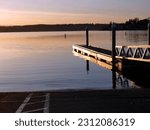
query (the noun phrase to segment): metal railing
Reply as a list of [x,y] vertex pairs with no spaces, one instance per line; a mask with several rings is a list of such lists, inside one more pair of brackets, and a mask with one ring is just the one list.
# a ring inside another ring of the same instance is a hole
[[116,56],[121,57],[134,58],[149,59],[150,59],[150,45],[139,45],[135,46],[116,46]]

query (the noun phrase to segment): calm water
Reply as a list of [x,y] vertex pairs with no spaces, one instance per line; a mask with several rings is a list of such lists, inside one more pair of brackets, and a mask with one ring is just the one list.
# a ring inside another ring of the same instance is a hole
[[[77,57],[73,56],[72,51],[72,45],[77,43],[81,44],[85,43],[85,32],[33,32],[29,33],[0,33],[0,91],[41,91],[50,90],[62,90],[93,89],[112,89],[112,72],[104,68],[98,66],[90,62],[90,70],[88,73],[86,70],[86,61]],[[117,32],[117,45],[143,44],[147,44],[147,35],[145,31],[139,31],[135,32]],[[90,32],[90,43],[95,46],[100,47],[111,49],[111,32],[107,31],[108,32]],[[136,85],[131,83],[131,87]],[[66,33],[66,38],[64,37]]]

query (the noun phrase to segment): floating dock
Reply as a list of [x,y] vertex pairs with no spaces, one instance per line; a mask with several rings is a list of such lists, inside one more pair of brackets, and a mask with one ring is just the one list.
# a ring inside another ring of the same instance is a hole
[[[149,89],[150,80],[149,76],[150,70],[150,45],[143,45],[139,46],[139,45],[137,46],[116,46],[116,50],[115,63],[116,68],[115,71],[123,75],[127,78],[134,82],[138,85],[144,87],[148,87]],[[73,45],[73,53],[74,55],[85,59],[86,60],[90,61],[100,66],[109,70],[113,70],[112,53],[112,51],[101,48],[93,47],[94,46],[78,45]]]
[[82,55],[85,56],[98,60],[106,63],[110,65],[112,65],[112,62],[111,51],[104,49],[90,46],[80,45],[74,45],[72,46],[73,48],[73,53],[77,53]]
[[[94,47],[93,46],[89,46],[89,30],[90,29],[86,28],[86,45],[73,45],[73,53],[77,53],[82,55],[85,56],[92,58],[98,61],[101,61],[110,65],[112,65],[112,68],[115,68],[116,64],[117,63],[121,62],[122,64],[124,61],[129,62],[127,61],[134,62],[145,65],[146,64],[150,65],[150,22],[148,25],[148,31],[149,35],[148,40],[149,38],[149,43],[148,45],[144,45],[124,46],[116,46],[116,25],[114,24],[112,24],[112,49],[111,51],[106,49]],[[120,63],[119,66],[120,68]]]
[[[150,45],[139,45],[137,46],[116,46],[116,57],[115,55],[116,60],[116,64],[120,67],[120,63],[119,62],[123,63],[124,61],[132,63],[130,62],[135,62],[138,67],[138,62],[141,66],[143,63],[143,66],[148,65],[150,65]],[[106,49],[94,47],[93,46],[79,45],[73,45],[73,53],[77,53],[84,56],[95,59],[95,60],[103,62],[109,65],[112,65],[112,51]],[[131,67],[134,64],[130,64]]]
[[150,69],[150,22],[149,25],[148,31],[149,35],[148,37],[149,41],[148,45],[140,45],[120,46],[116,46],[116,25],[114,24],[112,24],[112,50],[109,50],[101,48],[94,47],[89,45],[89,31],[87,27],[86,32],[86,45],[74,45],[72,46],[73,50],[73,53],[77,56],[81,57],[85,59],[93,62],[112,71],[113,83],[113,88],[115,88],[116,84],[115,82],[116,78],[116,72],[117,72],[137,83],[137,85],[139,84],[140,86],[149,87],[150,81],[149,77]]

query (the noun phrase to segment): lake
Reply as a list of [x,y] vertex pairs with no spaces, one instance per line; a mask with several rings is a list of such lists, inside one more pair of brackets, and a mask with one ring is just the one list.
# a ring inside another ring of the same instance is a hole
[[[112,75],[111,71],[90,62],[89,65],[91,70],[87,72],[86,67],[86,61],[73,55],[72,50],[72,44],[85,44],[85,32],[81,31],[82,32],[39,32],[5,33],[0,33],[0,92],[14,92],[37,91],[73,90],[94,89],[112,89]],[[117,31],[117,45],[134,45],[147,44],[147,31]],[[94,46],[101,47],[108,49],[111,49],[111,31],[90,31],[90,44]],[[133,88],[138,87],[133,81],[129,81],[129,88]],[[118,82],[118,89],[127,89],[126,87],[122,87]]]

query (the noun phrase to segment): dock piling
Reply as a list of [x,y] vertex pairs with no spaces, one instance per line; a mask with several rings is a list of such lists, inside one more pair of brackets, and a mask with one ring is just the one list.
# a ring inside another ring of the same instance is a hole
[[116,57],[115,59],[116,53],[116,24],[113,23],[112,26],[112,78],[113,82],[112,80],[113,84],[113,87],[115,90],[116,86]]
[[150,22],[149,20],[148,27],[148,43],[150,46]]
[[89,46],[89,30],[87,26],[86,31],[86,46]]

